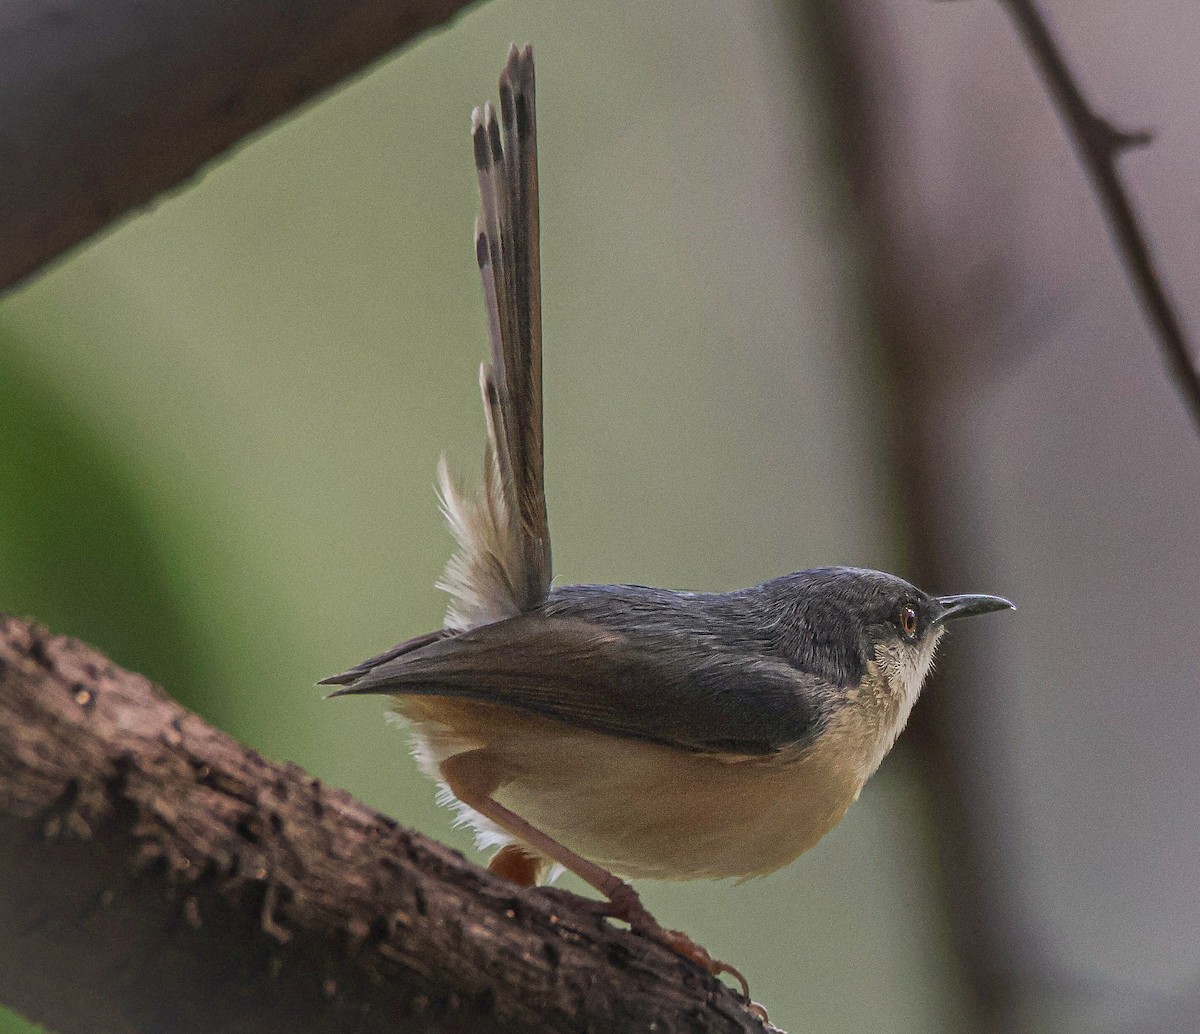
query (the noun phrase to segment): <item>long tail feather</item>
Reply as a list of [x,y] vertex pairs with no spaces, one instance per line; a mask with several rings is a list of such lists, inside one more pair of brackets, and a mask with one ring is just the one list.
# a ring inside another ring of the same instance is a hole
[[488,103],[472,112],[472,139],[481,197],[481,212],[476,222],[476,255],[482,277],[492,360],[480,373],[488,436],[483,493],[476,497],[464,497],[454,487],[444,469],[440,476],[442,506],[459,546],[440,583],[453,597],[447,619],[452,628],[471,627],[537,607],[545,600],[551,582],[551,555],[543,477],[542,384],[539,222],[534,71],[532,49],[513,47],[499,82],[500,114]]

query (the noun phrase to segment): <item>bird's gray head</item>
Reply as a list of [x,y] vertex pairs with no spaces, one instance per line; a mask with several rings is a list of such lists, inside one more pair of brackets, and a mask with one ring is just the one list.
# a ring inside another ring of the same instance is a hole
[[859,686],[872,666],[885,680],[889,688],[912,703],[930,669],[938,643],[949,620],[1014,607],[1008,600],[988,595],[931,596],[904,580],[882,572],[856,568],[837,567],[810,570],[775,580],[763,586],[782,606],[778,612],[787,615],[775,627],[781,646],[800,667],[815,673],[844,688]]
[[880,572],[853,568],[823,568],[786,576],[761,586],[768,609],[776,616],[772,623],[773,648],[785,654],[794,666],[820,677],[827,687],[825,706],[842,715],[838,752],[860,786],[878,767],[904,727],[930,668],[948,620],[1013,607],[1000,597],[978,595],[933,597],[900,578]]

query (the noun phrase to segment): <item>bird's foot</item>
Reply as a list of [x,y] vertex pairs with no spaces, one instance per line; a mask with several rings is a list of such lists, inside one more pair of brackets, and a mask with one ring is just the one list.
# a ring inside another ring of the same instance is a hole
[[751,999],[747,980],[741,972],[731,965],[715,958],[706,949],[684,933],[664,928],[643,905],[638,894],[626,883],[609,896],[607,905],[607,915],[628,923],[632,931],[659,943],[691,962],[712,976],[727,974],[734,978],[740,986],[749,1011],[764,1023],[769,1022],[765,1008]]

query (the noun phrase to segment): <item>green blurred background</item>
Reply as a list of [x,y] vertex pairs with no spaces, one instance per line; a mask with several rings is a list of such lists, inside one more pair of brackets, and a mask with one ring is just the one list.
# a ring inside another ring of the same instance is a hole
[[[470,232],[477,201],[468,134],[470,108],[490,96],[509,41],[533,40],[538,56],[546,354],[547,483],[558,581],[632,581],[694,589],[727,589],[820,563],[854,563],[906,572],[894,490],[882,473],[886,429],[874,415],[881,391],[845,219],[847,199],[795,20],[767,2],[543,4],[494,0],[242,148],[179,193],[79,251],[3,302],[0,323],[0,606],[90,641],[126,666],[146,672],[213,723],[270,756],[289,760],[480,860],[408,757],[405,734],[384,722],[379,700],[324,701],[314,681],[441,621],[444,601],[432,587],[451,547],[432,496],[435,462],[445,450],[460,474],[478,469],[483,435],[475,372],[487,346]],[[775,1021],[790,1031],[956,1031],[964,1022],[962,982],[943,919],[926,804],[902,754],[890,759],[841,827],[790,869],[752,883],[641,887],[652,910],[743,970]],[[28,1029],[14,1017],[0,1016],[0,1032]]]

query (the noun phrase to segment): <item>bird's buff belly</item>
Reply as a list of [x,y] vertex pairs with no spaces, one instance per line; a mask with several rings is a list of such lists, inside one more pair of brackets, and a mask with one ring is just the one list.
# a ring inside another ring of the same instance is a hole
[[[837,728],[828,729],[815,749],[772,758],[694,754],[639,740],[612,737],[502,707],[441,698],[409,696],[395,699],[396,709],[409,720],[416,735],[416,753],[428,775],[440,779],[439,765],[453,755],[477,750],[495,786],[478,788],[569,849],[625,877],[673,879],[750,877],[773,872],[811,847],[842,818],[866,778]],[[464,816],[490,844],[507,841],[490,824],[466,808]]]

